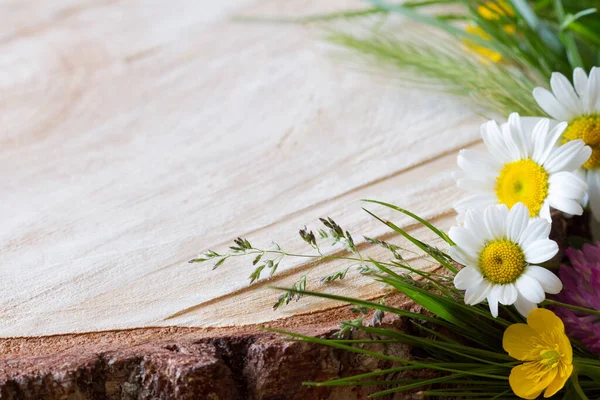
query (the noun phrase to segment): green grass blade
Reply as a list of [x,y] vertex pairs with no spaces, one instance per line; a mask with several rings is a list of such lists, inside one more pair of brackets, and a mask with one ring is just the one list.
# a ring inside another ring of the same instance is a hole
[[385,202],[375,200],[366,199],[362,200],[362,201],[381,205],[397,211],[402,213],[414,219],[420,223],[425,226],[445,241],[451,246],[454,246],[455,244],[448,235],[431,224],[427,221],[415,214],[407,210]]
[[[447,372],[463,373],[469,376],[474,376],[487,378],[497,380],[508,380],[508,376],[504,374],[493,374],[493,372],[504,372],[504,367],[491,366],[484,364],[477,364],[471,369],[465,367],[465,369],[460,369],[464,363],[441,363],[417,361],[408,360],[379,353],[366,350],[362,348],[345,345],[329,339],[323,339],[299,334],[292,332],[269,328],[264,328],[266,331],[278,333],[297,338],[297,340],[312,343],[324,344],[329,346],[367,355],[386,360],[393,361],[408,365],[414,365],[424,369],[430,369]],[[447,365],[454,366],[455,368],[445,366]]]
[[305,24],[332,21],[342,19],[360,18],[378,14],[384,14],[388,12],[387,10],[379,8],[368,8],[368,9],[348,11],[337,12],[288,18],[284,17],[247,16],[237,16],[232,19],[236,22],[253,23],[264,23],[287,24]]
[[[413,286],[394,281],[394,287],[420,305],[437,316],[457,326],[467,329],[470,327],[458,318],[441,302],[435,297],[441,297],[430,293],[425,290],[418,290]],[[378,263],[374,260],[371,261],[379,267]]]
[[484,39],[479,36],[473,35],[465,31],[465,30],[443,20],[439,19],[434,16],[422,14],[413,10],[412,8],[404,6],[403,4],[392,4],[379,0],[366,0],[367,2],[372,4],[379,8],[402,15],[410,19],[439,29],[453,36],[467,39],[477,44],[488,47],[494,48],[495,44]]
[[431,250],[430,247],[425,244],[417,239],[413,237],[405,231],[394,224],[390,221],[384,220],[365,208],[362,209],[372,216],[398,233],[399,233],[420,249],[429,255],[442,265],[455,274],[459,271],[452,264],[438,254],[434,254]]
[[581,312],[583,312],[592,315],[596,315],[600,316],[600,311],[595,310],[583,307],[575,306],[568,304],[560,302],[553,300],[547,299],[542,303],[545,305],[552,305],[566,308]]
[[452,375],[430,379],[420,380],[414,383],[398,387],[377,392],[370,395],[367,397],[372,398],[382,396],[390,394],[403,392],[409,390],[422,387],[433,384],[438,383],[442,383],[446,382],[451,381],[456,378],[465,376],[465,374],[458,373]]
[[452,326],[447,323],[436,318],[427,316],[422,314],[415,313],[377,303],[359,299],[319,292],[305,291],[281,287],[271,286],[272,289],[291,292],[297,294],[318,297],[345,302],[351,304],[362,306],[387,312],[410,318],[414,318],[424,320],[446,326]]

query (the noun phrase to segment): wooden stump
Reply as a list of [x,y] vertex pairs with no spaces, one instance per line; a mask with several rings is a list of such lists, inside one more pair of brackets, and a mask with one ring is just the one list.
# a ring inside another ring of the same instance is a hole
[[[250,326],[230,328],[186,328],[182,327],[148,328],[81,334],[72,334],[31,338],[4,339],[0,344],[0,349],[6,359],[0,361],[0,397],[4,399],[38,398],[51,399],[76,398],[129,399],[186,398],[229,399],[364,399],[367,395],[376,391],[379,387],[319,387],[303,386],[303,382],[318,382],[392,367],[391,362],[314,344],[285,341],[282,336]],[[354,314],[347,306],[325,312],[266,323],[267,328],[292,331],[314,336],[329,337],[339,329],[333,321],[352,318]],[[411,359],[411,348],[401,344],[374,344],[367,349],[399,357]],[[381,326],[404,330],[410,325],[396,315],[385,315]],[[400,295],[387,297],[387,304],[399,307],[411,308],[411,303]],[[375,338],[363,332],[350,332],[348,338],[358,339]],[[413,397],[404,395],[404,399]]]
[[[0,160],[2,203],[0,210],[0,333],[3,355],[0,378],[3,397],[60,393],[60,385],[78,388],[82,395],[118,393],[124,397],[149,397],[168,392],[175,378],[205,370],[231,381],[216,396],[242,396],[253,384],[240,390],[238,371],[227,352],[248,354],[255,345],[260,357],[263,348],[300,354],[308,350],[287,350],[291,344],[273,344],[271,335],[257,334],[256,323],[302,328],[306,317],[320,322],[307,325],[313,334],[327,334],[342,318],[333,302],[308,298],[276,312],[271,307],[277,295],[268,285],[288,286],[310,269],[314,279],[341,269],[339,262],[314,265],[298,259],[286,261],[275,276],[249,285],[250,260],[230,261],[218,269],[186,262],[207,249],[224,250],[237,235],[266,246],[275,239],[292,252],[306,252],[306,245],[297,238],[297,229],[328,215],[353,233],[397,241],[394,235],[359,209],[361,198],[375,198],[401,205],[447,229],[453,222],[452,203],[460,197],[451,177],[457,149],[478,144],[480,118],[441,95],[404,89],[391,82],[354,71],[347,63],[332,60],[318,39],[319,31],[296,25],[243,24],[230,21],[233,15],[304,15],[362,6],[359,1],[303,1],[231,0],[226,2],[60,0],[49,2],[0,2],[3,23],[0,28],[1,64]],[[348,278],[327,288],[332,293],[375,298],[385,293],[382,287],[359,274],[349,274]],[[433,245],[440,241],[408,219],[383,208],[375,211]],[[325,365],[320,376],[301,376],[306,380],[337,376],[339,364]],[[380,252],[355,236],[366,255]],[[326,289],[315,279],[309,285],[316,290]],[[427,260],[415,259],[415,265],[428,266]],[[197,385],[211,385],[203,377]],[[256,363],[271,361],[250,357]]]

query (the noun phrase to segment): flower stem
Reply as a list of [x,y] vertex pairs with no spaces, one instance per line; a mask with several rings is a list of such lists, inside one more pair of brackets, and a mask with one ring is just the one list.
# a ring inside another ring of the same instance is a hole
[[543,304],[552,305],[558,306],[582,312],[593,315],[597,315],[600,316],[600,311],[595,310],[587,308],[576,306],[560,302],[552,300],[546,299]]

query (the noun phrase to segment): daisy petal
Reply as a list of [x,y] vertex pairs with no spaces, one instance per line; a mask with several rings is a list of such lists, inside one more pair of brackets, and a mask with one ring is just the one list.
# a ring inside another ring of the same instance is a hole
[[510,154],[511,160],[517,160],[527,158],[527,154],[525,152],[525,146],[521,142],[520,135],[516,131],[517,128],[514,125],[514,116],[513,119],[501,125],[501,129],[503,140]]
[[457,179],[457,187],[464,190],[468,192],[480,193],[481,192],[486,192],[493,195],[494,186],[494,182],[493,178],[491,179],[484,180],[466,179]]
[[520,294],[528,301],[537,304],[541,303],[545,299],[545,295],[544,291],[542,287],[538,281],[524,274],[519,277],[515,283],[515,285]]
[[505,136],[509,136],[514,144],[515,148],[514,153],[521,159],[528,159],[532,151],[531,150],[531,142],[529,138],[529,135],[525,135],[522,128],[520,117],[518,113],[511,113],[508,119],[508,123],[504,126],[506,130]]
[[582,166],[589,158],[592,152],[591,148],[585,145],[583,141],[578,139],[570,141],[551,152],[543,166],[549,174],[551,174],[562,171],[570,172]]
[[511,152],[504,139],[503,135],[495,121],[489,121],[481,126],[481,135],[485,144],[491,155],[493,157],[499,162],[503,164],[512,160]]
[[551,92],[546,89],[540,87],[536,87],[533,91],[533,95],[539,106],[549,115],[553,118],[562,121],[566,121],[570,120],[570,115],[567,110],[564,109]]
[[471,172],[476,176],[474,177],[486,178],[490,176],[494,177],[499,173],[500,164],[489,156],[489,154],[474,150],[468,149],[461,149],[457,157],[457,164],[462,170]]
[[558,140],[561,138],[564,131],[567,127],[569,123],[563,122],[557,124],[548,132],[544,134],[540,134],[541,138],[538,145],[542,147],[540,151],[539,159],[546,163],[552,151],[556,149]]
[[489,239],[487,230],[484,223],[483,214],[480,210],[474,209],[470,209],[465,213],[464,226],[465,228],[472,232],[474,236],[483,240],[484,241]]
[[552,90],[558,100],[564,108],[568,109],[571,114],[574,115],[580,114],[582,109],[582,104],[569,80],[561,73],[554,72],[552,73],[550,82]]
[[468,230],[464,228],[456,226],[453,226],[448,233],[449,236],[457,245],[468,253],[478,253],[480,249],[483,245],[483,241],[479,239],[474,237],[472,233]]
[[581,99],[584,113],[591,113],[589,106],[588,83],[588,78],[586,74],[582,68],[578,67],[579,68],[575,68],[573,75],[574,86],[580,99]]
[[583,200],[588,189],[587,183],[576,174],[571,172],[561,171],[550,176],[549,181],[549,194],[555,194],[564,197],[576,200],[583,204]]
[[588,98],[590,113],[600,113],[600,68],[596,67],[593,67],[590,72],[589,76],[588,85]]
[[528,246],[523,248],[525,255],[526,260],[528,263],[535,264],[541,263],[549,260],[553,258],[558,252],[558,246],[556,242],[552,240],[548,239],[539,239],[528,244]]
[[456,275],[454,279],[454,284],[457,289],[462,290],[466,290],[472,287],[475,287],[481,284],[483,280],[483,277],[479,271],[473,267],[469,266],[460,270]]
[[492,287],[491,282],[483,281],[480,285],[467,289],[464,296],[464,300],[467,305],[474,305],[479,303],[485,299],[488,295]]
[[552,222],[552,219],[549,205],[547,199],[546,200],[542,205],[542,206],[540,210],[539,217],[545,220],[550,223]]
[[574,172],[574,173],[577,177],[585,182],[586,182],[587,188],[588,188],[583,199],[582,204],[583,208],[587,207],[589,200],[588,196],[589,190],[589,186],[587,183],[587,170],[583,169],[579,169],[575,171]]
[[471,265],[472,266],[477,265],[477,258],[474,254],[469,254],[462,250],[457,246],[453,246],[448,249],[448,253],[451,258],[456,262],[462,265],[467,266]]
[[509,211],[507,220],[506,225],[506,232],[510,240],[514,242],[518,242],[522,234],[528,225],[529,221],[529,212],[526,206],[522,203],[517,203]]
[[519,294],[514,304],[515,307],[519,313],[525,317],[529,315],[532,310],[537,308],[537,304],[531,302],[527,300],[521,295]]
[[484,212],[484,221],[489,234],[489,238],[497,238],[499,239],[504,237],[506,231],[505,226],[508,215],[508,209],[506,205],[494,205],[486,208]]
[[530,247],[531,243],[541,239],[548,239],[551,229],[551,224],[547,221],[543,219],[535,219],[530,221],[528,225],[521,236],[519,243],[522,249]]
[[542,166],[546,159],[546,158],[541,156],[550,153],[551,148],[546,152],[546,139],[548,135],[549,125],[549,121],[546,117],[537,122],[532,131],[533,153],[531,158],[537,163]]
[[497,202],[495,195],[491,193],[486,192],[484,193],[480,193],[472,194],[454,203],[453,208],[460,214],[464,214],[467,210],[472,209],[476,209],[483,210],[487,206],[491,204],[496,204]]
[[600,221],[600,169],[595,169],[591,170],[588,170],[587,177],[587,181],[589,189],[589,202],[592,213],[596,221]]
[[526,269],[525,274],[539,282],[543,289],[547,293],[554,294],[558,294],[562,290],[563,286],[561,280],[553,273],[547,269],[536,265],[531,265]]
[[502,286],[494,286],[489,292],[487,296],[487,299],[491,314],[495,319],[498,315],[498,301],[499,293],[502,289]]
[[500,294],[499,301],[501,304],[508,305],[512,305],[516,301],[518,294],[518,292],[514,284],[510,283],[502,286],[502,291]]
[[548,204],[552,207],[558,210],[568,214],[575,215],[582,215],[583,209],[580,201],[575,200],[562,197],[553,193],[548,195]]

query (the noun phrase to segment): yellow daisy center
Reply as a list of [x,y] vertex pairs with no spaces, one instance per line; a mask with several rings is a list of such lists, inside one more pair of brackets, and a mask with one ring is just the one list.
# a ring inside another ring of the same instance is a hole
[[540,210],[548,194],[549,182],[548,183],[549,175],[540,165],[529,159],[512,162],[505,164],[496,180],[495,193],[500,204],[505,204],[509,208],[521,201],[528,209],[531,217],[539,215]]
[[525,268],[526,263],[524,254],[521,248],[515,243],[506,239],[503,239],[490,242],[485,246],[479,257],[479,264],[481,272],[485,279],[495,284],[505,284],[513,282],[521,275]]
[[579,139],[583,140],[586,144],[592,148],[592,154],[588,161],[582,166],[587,169],[591,169],[600,167],[600,115],[585,115],[577,118],[569,122],[568,126],[563,134],[563,142]]

